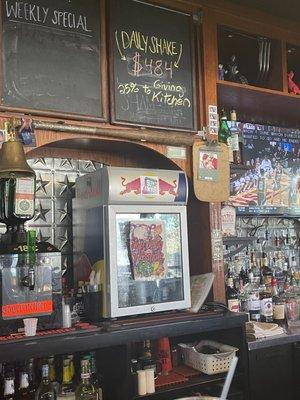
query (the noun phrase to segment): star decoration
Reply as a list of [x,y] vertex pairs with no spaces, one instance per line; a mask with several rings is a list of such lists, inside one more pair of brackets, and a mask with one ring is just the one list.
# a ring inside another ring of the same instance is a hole
[[68,242],[68,233],[66,229],[65,232],[65,233],[61,235],[57,238],[60,243],[59,248],[59,250],[61,250],[65,247]]
[[96,169],[96,165],[94,161],[88,160],[90,161],[86,161],[84,167],[85,170],[93,169],[91,170],[95,171]]
[[60,223],[64,221],[68,216],[69,218],[68,211],[67,202],[64,207],[56,210],[60,213]]
[[43,235],[41,229],[38,229],[37,236],[38,241],[41,242],[48,242],[48,241],[50,238],[50,236]]
[[62,181],[57,182],[60,186],[61,184],[61,189],[59,193],[59,195],[62,195],[67,189],[67,191],[71,191],[72,188],[75,184],[75,182],[70,182],[67,175],[66,174],[63,182],[60,182]]
[[68,260],[67,256],[63,256],[62,263],[62,268],[63,274],[64,274],[68,267]]
[[46,215],[50,210],[51,209],[43,208],[41,202],[39,202],[38,206],[37,206],[35,211],[36,211],[35,215],[33,219],[33,221],[35,221],[39,219],[44,220],[42,221],[47,222],[46,217]]
[[33,164],[35,165],[40,163],[41,164],[44,166],[46,166],[46,163],[45,158],[39,158],[35,159],[35,160]]
[[60,167],[68,167],[73,168],[72,162],[71,159],[67,158],[66,159],[62,159],[60,163]]
[[48,180],[46,180],[42,178],[41,174],[39,174],[38,177],[38,179],[36,179],[36,192],[41,191],[45,194],[47,194],[46,190],[46,186],[51,182]]

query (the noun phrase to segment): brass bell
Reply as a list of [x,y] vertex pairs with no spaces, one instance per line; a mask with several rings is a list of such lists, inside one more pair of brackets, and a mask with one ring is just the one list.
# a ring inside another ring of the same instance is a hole
[[0,151],[0,178],[9,178],[13,175],[31,176],[35,175],[34,171],[27,163],[23,146],[20,142],[14,140],[10,140],[3,143],[2,148]]

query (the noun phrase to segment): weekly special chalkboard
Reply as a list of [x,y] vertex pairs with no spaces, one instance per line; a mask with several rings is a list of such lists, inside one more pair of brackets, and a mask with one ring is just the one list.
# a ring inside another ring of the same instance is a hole
[[7,0],[2,0],[2,76],[2,105],[16,108],[53,111],[97,117],[102,118],[100,51],[100,7],[99,0],[33,0],[28,2]]
[[191,16],[183,13],[155,5],[133,0],[113,0],[111,4],[110,15],[111,77],[111,94],[113,122],[118,122],[148,126],[165,127],[186,130],[195,130],[194,75],[193,45]]

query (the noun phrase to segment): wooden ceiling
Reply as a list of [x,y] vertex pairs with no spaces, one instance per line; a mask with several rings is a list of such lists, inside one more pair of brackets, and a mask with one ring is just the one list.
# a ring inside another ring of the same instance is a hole
[[271,15],[279,17],[296,22],[300,22],[300,0],[241,0],[226,0],[233,3],[238,4],[249,7],[259,9],[257,10],[263,11]]

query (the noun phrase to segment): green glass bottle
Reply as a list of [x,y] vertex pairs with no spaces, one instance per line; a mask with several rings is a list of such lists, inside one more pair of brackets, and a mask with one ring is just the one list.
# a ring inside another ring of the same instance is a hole
[[42,367],[42,380],[36,392],[35,396],[35,400],[56,400],[57,396],[55,390],[52,385],[49,378],[49,368],[48,364],[44,364]]
[[96,358],[95,352],[91,352],[89,353],[90,359],[91,377],[91,381],[95,388],[97,392],[98,397],[98,400],[103,400],[103,393],[102,389],[103,383],[103,378],[101,374],[97,371]]
[[90,365],[89,360],[85,359],[84,359],[82,360],[81,361],[81,381],[75,392],[75,399],[78,400],[97,400],[98,397],[97,392],[95,388],[91,382],[91,378]]

